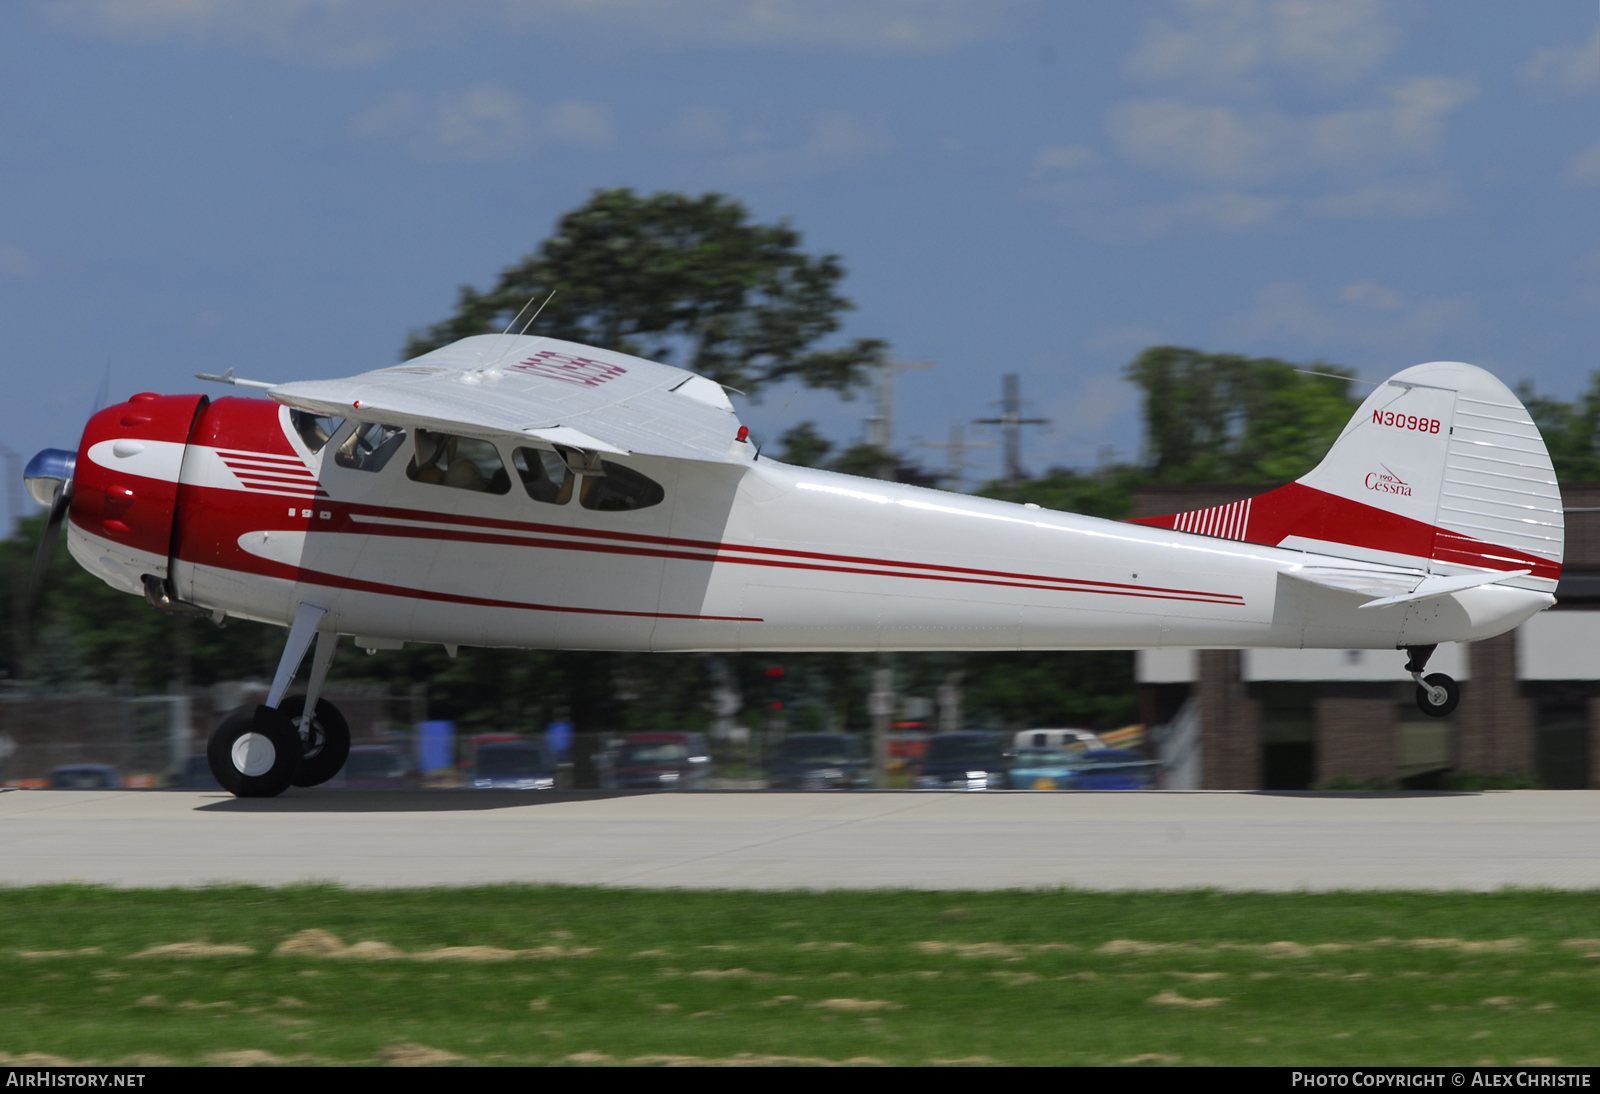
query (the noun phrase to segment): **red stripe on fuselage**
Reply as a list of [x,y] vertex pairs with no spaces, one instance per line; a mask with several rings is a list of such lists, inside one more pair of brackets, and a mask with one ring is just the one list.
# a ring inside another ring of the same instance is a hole
[[[374,535],[713,563],[721,562],[775,568],[927,580],[942,582],[1242,606],[1240,595],[968,568],[753,546],[470,516],[454,516],[423,510],[332,502],[326,504],[330,520],[297,518],[291,530]],[[239,534],[282,527],[282,516],[267,514],[258,503],[239,504],[242,492],[206,488],[202,509],[206,526],[197,536],[183,536],[182,560],[254,573],[262,560],[236,547]],[[231,529],[217,523],[226,513]],[[203,541],[211,550],[198,550]]]
[[[1249,523],[1243,541],[1276,547],[1291,536],[1402,555],[1501,570],[1529,569],[1535,577],[1558,579],[1562,565],[1528,553],[1480,540],[1295,482],[1251,499]],[[1185,513],[1158,517],[1135,518],[1129,522],[1165,528],[1177,528]]]

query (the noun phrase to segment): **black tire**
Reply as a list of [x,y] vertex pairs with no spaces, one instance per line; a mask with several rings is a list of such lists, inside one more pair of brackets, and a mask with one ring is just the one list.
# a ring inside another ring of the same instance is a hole
[[[301,735],[302,755],[292,777],[292,786],[307,787],[321,785],[337,775],[347,760],[351,743],[348,724],[336,707],[325,699],[319,698],[308,732]],[[285,698],[277,709],[296,726],[304,708],[305,696],[301,694]]]
[[[280,711],[264,706],[244,706],[231,712],[211,736],[207,748],[208,763],[214,776],[222,787],[239,797],[273,797],[290,785],[301,755],[300,739],[293,723]],[[253,734],[260,739],[246,743],[244,739]]]
[[1434,705],[1429,699],[1429,688],[1418,685],[1416,691],[1416,703],[1423,713],[1433,717],[1446,717],[1454,711],[1459,703],[1461,696],[1459,685],[1448,675],[1442,673],[1428,674],[1423,678],[1426,684],[1444,689],[1447,694],[1445,701],[1439,705]]

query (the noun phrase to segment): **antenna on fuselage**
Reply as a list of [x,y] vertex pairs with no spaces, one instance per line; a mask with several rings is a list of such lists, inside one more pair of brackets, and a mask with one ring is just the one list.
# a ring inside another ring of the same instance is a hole
[[[518,332],[516,337],[521,337],[539,316],[558,290],[552,289],[544,301]],[[532,296],[526,305],[521,309],[491,347],[491,352],[499,343],[500,338],[510,333],[517,322],[537,298]],[[505,355],[510,353],[513,345],[508,345],[506,350],[490,364],[483,366],[479,372],[487,371],[496,368]]]
[[[497,337],[496,342],[491,344],[490,350],[480,357],[480,372],[494,365],[483,365],[484,360],[498,347],[500,340],[507,335],[521,318],[528,308],[532,306],[537,297],[535,296],[530,298],[508,324],[506,328]],[[499,358],[494,363],[498,364]]]

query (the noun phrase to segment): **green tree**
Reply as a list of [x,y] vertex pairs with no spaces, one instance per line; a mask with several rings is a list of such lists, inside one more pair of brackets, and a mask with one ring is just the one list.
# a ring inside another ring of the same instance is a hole
[[1251,358],[1233,354],[1209,354],[1182,347],[1160,346],[1144,350],[1125,370],[1126,377],[1142,389],[1146,435],[1146,467],[1152,479],[1161,483],[1286,481],[1305,473],[1318,463],[1349,420],[1357,404],[1350,394],[1346,371],[1315,361],[1310,368],[1325,375],[1309,375],[1291,363],[1272,358]]
[[1148,477],[1140,467],[1116,466],[1094,474],[1084,474],[1065,468],[1053,468],[1043,477],[1022,480],[1014,485],[998,479],[977,490],[979,495],[1020,503],[1034,503],[1046,509],[1077,513],[1119,521],[1132,515],[1132,496],[1135,488]]
[[1600,371],[1591,373],[1589,387],[1572,403],[1536,394],[1531,381],[1518,384],[1517,393],[1540,430],[1551,456],[1559,481],[1600,481]]
[[813,421],[804,421],[782,434],[779,439],[783,447],[778,459],[792,465],[807,467],[821,466],[833,448],[833,444],[818,432]]
[[564,215],[537,251],[505,270],[488,292],[462,286],[454,315],[410,336],[403,353],[406,359],[469,335],[501,331],[527,304],[548,301],[528,329],[533,333],[604,347],[679,365],[751,395],[767,384],[786,378],[845,392],[864,382],[865,369],[883,359],[887,344],[878,339],[858,338],[841,347],[822,349],[816,345],[840,328],[840,315],[854,305],[836,290],[846,271],[836,255],[808,256],[799,250],[801,235],[784,221],[771,225],[754,224],[739,201],[713,193],[696,198],[667,192],[641,197],[626,188],[597,191],[586,204]]

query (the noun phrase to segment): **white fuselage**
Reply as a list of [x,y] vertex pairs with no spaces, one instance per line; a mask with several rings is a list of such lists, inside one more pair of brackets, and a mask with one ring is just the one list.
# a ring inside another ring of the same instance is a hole
[[[638,456],[624,462],[664,486],[664,502],[639,511],[607,512],[535,501],[519,487],[499,496],[409,480],[402,458],[371,474],[302,453],[324,496],[302,502],[243,484],[216,449],[190,444],[182,479],[206,498],[194,520],[229,520],[223,554],[174,559],[170,575],[177,595],[207,608],[283,625],[303,601],[327,609],[325,628],[369,638],[481,646],[662,651],[1079,649],[1288,647],[1381,648],[1480,639],[1508,629],[1553,603],[1547,591],[1491,585],[1417,603],[1362,610],[1362,596],[1286,577],[1301,566],[1360,568],[1370,563],[1087,517],[785,465],[765,458],[725,464]],[[124,589],[143,562],[117,556],[118,545],[73,524],[70,549],[84,566]]]

